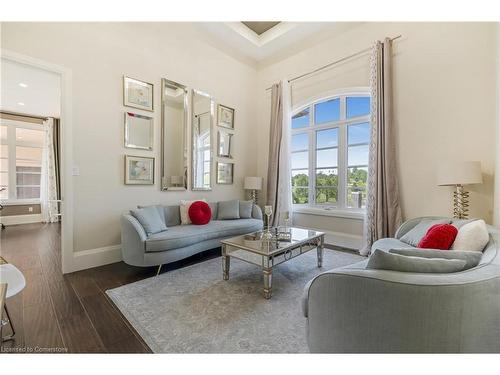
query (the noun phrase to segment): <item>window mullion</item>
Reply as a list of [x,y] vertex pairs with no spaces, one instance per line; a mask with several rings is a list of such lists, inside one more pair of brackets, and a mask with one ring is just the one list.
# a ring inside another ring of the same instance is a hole
[[347,205],[347,138],[347,126],[345,121],[346,117],[346,97],[342,95],[340,102],[340,117],[344,122],[339,125],[339,133],[338,164],[338,198],[337,207],[341,209],[345,208]]
[[16,127],[11,125],[7,127],[8,154],[8,199],[17,199],[16,174]]
[[316,181],[315,177],[316,159],[316,132],[314,128],[314,121],[315,115],[314,111],[315,111],[314,105],[310,106],[309,129],[309,172],[309,180],[308,199],[309,205],[315,205],[315,195]]

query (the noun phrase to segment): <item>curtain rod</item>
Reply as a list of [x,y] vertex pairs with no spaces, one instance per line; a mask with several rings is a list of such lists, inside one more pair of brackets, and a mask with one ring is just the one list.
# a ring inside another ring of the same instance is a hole
[[[297,80],[302,78],[313,74],[330,67],[335,65],[367,52],[367,51],[371,50],[371,46],[362,50],[350,55],[335,61],[326,65],[320,67],[308,72],[298,76],[294,77],[287,81],[290,83]],[[391,42],[398,39],[402,37],[402,34],[397,36],[390,39]],[[271,87],[266,88],[266,91],[272,89],[272,85]]]
[[1,114],[9,115],[14,116],[30,118],[43,120],[47,120],[49,118],[40,116],[32,115],[21,113],[9,111],[0,111]]

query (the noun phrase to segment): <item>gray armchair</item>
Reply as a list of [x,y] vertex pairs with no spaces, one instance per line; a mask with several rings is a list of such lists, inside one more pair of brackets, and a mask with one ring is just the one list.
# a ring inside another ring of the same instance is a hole
[[[490,238],[479,265],[469,270],[448,274],[421,274],[382,270],[365,269],[367,260],[323,273],[311,281],[306,288],[303,303],[304,314],[307,319],[307,337],[310,351],[320,353],[435,353],[500,352],[500,259],[499,252],[500,230],[489,226]],[[402,236],[424,218],[419,218],[404,223],[397,232],[395,239],[378,240],[372,248],[386,250],[394,247]]]

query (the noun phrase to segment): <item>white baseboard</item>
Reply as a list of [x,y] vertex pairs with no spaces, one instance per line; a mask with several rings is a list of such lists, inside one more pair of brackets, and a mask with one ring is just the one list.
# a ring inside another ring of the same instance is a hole
[[41,214],[29,214],[27,215],[18,215],[4,216],[0,216],[0,222],[6,226],[22,224],[37,223],[41,222],[42,220]]
[[328,244],[345,248],[355,250],[360,250],[362,246],[363,240],[362,235],[357,235],[338,232],[324,230],[324,229],[313,228],[309,228],[301,227],[307,229],[311,229],[323,232],[325,233],[325,243]]
[[73,255],[73,261],[72,272],[79,271],[85,269],[92,268],[109,264],[119,262],[122,260],[121,249],[121,245],[114,245],[98,248],[75,252]]

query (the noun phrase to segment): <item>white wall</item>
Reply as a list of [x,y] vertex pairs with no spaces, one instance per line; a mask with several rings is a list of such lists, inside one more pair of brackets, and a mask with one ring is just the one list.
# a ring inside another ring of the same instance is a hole
[[493,224],[498,227],[500,227],[500,104],[499,106],[500,100],[500,23],[497,23],[496,42],[496,83],[497,87],[496,96],[496,110],[497,108],[496,115],[497,115],[496,122],[497,131],[496,134],[496,159],[495,178],[494,207],[494,211]]
[[[402,38],[394,42],[394,105],[403,214],[407,218],[425,215],[451,215],[451,188],[436,186],[436,164],[442,159],[481,160],[484,176],[484,185],[467,187],[471,192],[471,216],[485,218],[488,222],[492,222],[493,200],[493,175],[495,159],[495,113],[497,105],[494,79],[496,72],[495,23],[367,23],[306,49],[291,57],[260,69],[258,74],[259,114],[258,161],[257,174],[266,176],[269,126],[269,92],[264,89],[280,79],[293,77],[368,47],[376,40],[403,34]],[[353,223],[351,219],[338,219],[332,220],[300,214],[295,222],[316,223],[324,229],[341,232],[351,227],[350,233],[362,234],[362,225]],[[308,86],[306,78],[298,86]]]
[[[252,157],[255,153],[253,125],[256,106],[256,69],[237,60],[204,42],[193,24],[175,23],[2,23],[2,48],[60,65],[72,70],[73,82],[73,140],[74,164],[80,168],[80,176],[74,177],[74,251],[79,251],[117,245],[120,241],[119,217],[121,213],[140,204],[164,203],[177,204],[180,199],[205,197],[210,201],[243,197],[242,180],[245,175],[254,175],[257,169]],[[161,192],[159,187],[160,165],[160,125],[161,119],[160,86],[163,77],[211,94],[219,102],[236,109],[234,146],[235,185],[215,185],[212,192]],[[123,112],[135,110],[122,105],[122,76],[125,74],[154,84],[155,147],[153,152],[132,150],[123,148]],[[127,186],[123,184],[123,154],[156,156],[156,184],[152,186]]]

